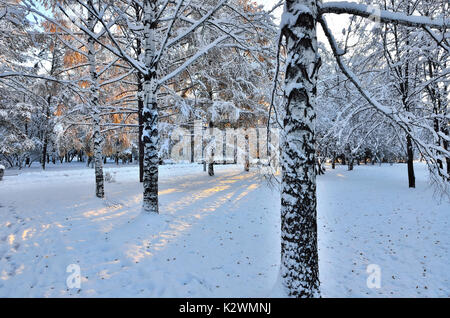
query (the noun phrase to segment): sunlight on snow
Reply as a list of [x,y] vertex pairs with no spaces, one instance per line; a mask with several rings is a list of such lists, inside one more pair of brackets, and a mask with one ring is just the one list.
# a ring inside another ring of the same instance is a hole
[[247,187],[247,190],[241,193],[234,201],[235,203],[240,200],[244,197],[250,193],[248,192],[250,192],[258,188],[259,186],[259,184],[255,183]]
[[8,237],[8,241],[11,246],[13,244],[15,240],[15,236],[14,234],[10,234]]
[[169,194],[174,192],[181,191],[175,188],[170,188],[172,189],[160,190],[158,193],[158,195],[162,195]]
[[24,230],[22,234],[22,240],[24,240],[24,241],[32,237],[34,235],[29,232],[35,232],[35,230],[31,228]]
[[[209,215],[231,200],[236,193],[236,189],[231,188],[229,184],[244,180],[253,178],[256,174],[247,174],[243,175],[230,175],[233,179],[228,179],[220,180],[218,185],[206,189],[195,195],[188,195],[183,197],[179,200],[170,204],[163,209],[174,213],[181,208],[185,209],[191,207],[194,209],[192,214],[186,216],[182,219],[175,220],[169,225],[169,229],[153,236],[153,240],[141,240],[138,244],[134,244],[128,247],[126,254],[133,262],[137,263],[147,256],[153,256],[154,252],[163,250],[171,242],[192,227],[195,222],[207,215]],[[251,192],[259,187],[258,183],[253,183],[248,186],[244,184],[243,190],[233,202],[234,203],[244,198]],[[220,193],[220,196],[213,201],[214,203],[210,202],[210,205],[203,208],[199,211],[192,205],[199,201]],[[180,189],[170,189],[168,193],[183,191]],[[234,190],[226,194],[225,190]],[[151,241],[157,241],[153,244]],[[151,245],[151,251],[149,248]]]

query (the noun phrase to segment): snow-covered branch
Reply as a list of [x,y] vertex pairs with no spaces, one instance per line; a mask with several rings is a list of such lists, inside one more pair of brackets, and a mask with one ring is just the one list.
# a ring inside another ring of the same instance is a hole
[[411,27],[427,27],[442,30],[450,26],[450,20],[443,18],[432,19],[425,16],[407,15],[403,13],[393,12],[386,10],[380,10],[373,7],[373,6],[351,2],[340,1],[338,2],[327,2],[321,5],[318,11],[322,14],[330,13],[339,14],[351,14],[367,18],[371,17],[385,23],[391,23],[403,25]]

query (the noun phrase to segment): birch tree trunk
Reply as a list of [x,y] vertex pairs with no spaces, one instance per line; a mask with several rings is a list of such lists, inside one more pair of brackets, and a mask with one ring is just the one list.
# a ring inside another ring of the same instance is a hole
[[[90,105],[92,109],[93,129],[93,144],[94,162],[96,186],[96,196],[100,198],[104,198],[104,184],[102,152],[102,144],[103,140],[100,129],[99,93],[98,78],[98,74],[96,68],[96,56],[94,43],[96,42],[92,37],[88,37],[88,58],[90,78]],[[94,32],[96,21],[94,16],[89,10],[88,15],[88,27],[91,32]],[[93,2],[88,0],[88,6],[93,7]]]
[[47,100],[47,104],[45,110],[45,121],[44,136],[43,140],[42,157],[41,166],[44,171],[46,167],[46,161],[48,145],[49,125],[51,96],[48,96]]
[[203,171],[206,172],[206,161],[205,154],[207,142],[205,136],[206,127],[205,126],[203,122],[202,123],[202,157]]
[[[415,188],[415,184],[414,163],[413,164],[414,157],[412,141],[412,137],[408,134],[406,137],[407,150],[408,162],[407,160],[408,172],[408,179],[410,188]],[[410,74],[410,57],[406,61],[404,76],[404,81],[401,85],[401,90],[403,93],[402,101],[407,112],[411,111],[410,110],[409,98]],[[407,49],[406,52],[406,56],[408,57],[410,56],[410,52],[409,45],[410,47],[409,35],[410,35],[409,31],[406,31],[406,45]],[[408,2],[407,12],[410,13],[410,6]],[[395,35],[397,42],[397,31]]]
[[353,165],[354,159],[351,157],[349,157],[348,162],[348,171],[352,171],[353,169]]
[[353,157],[352,151],[349,144],[347,144],[345,150],[347,154],[346,157],[347,157],[348,171],[352,171],[353,169],[354,158]]
[[316,171],[317,175],[321,175],[325,173],[324,169],[323,168],[321,160],[320,160],[317,158],[316,157],[317,172]]
[[286,38],[287,50],[285,85],[285,97],[284,140],[281,150],[282,154],[281,230],[281,266],[280,273],[283,284],[290,296],[299,297],[312,297],[319,296],[319,274],[317,240],[317,232],[315,154],[315,121],[316,117],[315,104],[317,72],[320,66],[320,59],[318,52],[316,33],[316,25],[318,13],[318,0],[286,0],[284,9],[282,31]]
[[210,132],[208,142],[208,175],[210,176],[214,176],[214,170],[215,152],[215,147],[216,141],[214,133],[214,125],[212,121],[211,121],[209,125]]
[[[142,184],[143,180],[144,172],[144,147],[145,149],[143,142],[143,100],[142,95],[138,98],[138,122],[139,126],[138,131],[138,143],[139,153],[138,157],[139,167],[139,180]],[[139,77],[140,84],[138,84],[138,94],[142,93],[142,82],[140,78]]]
[[142,114],[143,122],[144,164],[143,187],[144,187],[143,200],[143,209],[148,212],[159,213],[158,206],[158,167],[159,163],[158,146],[159,141],[158,126],[157,95],[157,87],[156,83],[157,77],[157,65],[155,61],[155,42],[156,16],[157,9],[156,4],[157,0],[143,0],[143,7],[144,43],[144,61],[147,71],[143,79],[144,102]]
[[408,179],[409,187],[411,188],[415,188],[415,177],[413,161],[414,157],[413,153],[413,149],[411,137],[409,134],[406,136],[407,152],[407,163],[408,175]]
[[249,170],[250,163],[249,146],[249,135],[247,134],[247,130],[246,128],[245,143],[245,156],[244,171],[248,172]]
[[195,125],[194,120],[193,118],[193,123],[191,127],[190,128],[190,162],[193,163],[195,162]]
[[238,155],[237,138],[236,130],[234,127],[234,135],[233,139],[234,137],[233,144],[234,142],[233,149],[233,163],[236,164],[237,164],[238,160],[238,156],[237,153]]
[[226,129],[223,130],[222,143],[222,161],[225,166],[227,163],[226,157],[227,153],[227,138]]
[[[43,140],[42,159],[41,166],[44,171],[46,167],[46,161],[48,149],[49,133],[51,130],[49,126],[50,125],[50,121],[52,102],[52,96],[56,91],[55,87],[56,83],[52,83],[50,87],[47,86],[48,94],[47,100],[47,105],[45,105],[45,126]],[[53,43],[52,57],[51,66],[49,74],[51,76],[53,76],[59,64],[57,60],[58,58],[57,53],[58,49],[55,42],[53,40],[52,45]]]
[[[138,157],[139,167],[139,180],[142,184],[144,173],[144,155],[143,132],[143,107],[144,103],[143,94],[143,75],[141,72],[137,72],[136,77],[137,82],[138,116],[138,145],[139,153]],[[140,38],[136,38],[136,44],[135,48],[136,58],[138,60],[142,52],[142,41]],[[141,20],[141,10],[140,6],[133,2],[133,6],[135,11],[136,20],[139,21]]]
[[256,127],[256,156],[258,164],[259,164],[260,160],[260,134],[259,129],[260,128]]

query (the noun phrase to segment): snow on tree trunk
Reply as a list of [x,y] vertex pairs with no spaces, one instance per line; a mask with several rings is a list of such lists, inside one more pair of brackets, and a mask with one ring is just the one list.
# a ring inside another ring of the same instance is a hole
[[315,153],[315,121],[316,117],[315,106],[316,84],[318,70],[320,66],[320,58],[318,52],[316,33],[317,10],[318,0],[286,0],[281,25],[287,44],[287,51],[284,100],[285,106],[284,129],[284,140],[282,148],[281,238],[281,266],[280,273],[283,284],[290,296],[299,297],[312,297],[319,296],[319,274],[317,240],[317,231]]
[[325,171],[322,165],[322,163],[317,157],[316,159],[317,171],[317,175],[321,175],[325,173]]
[[[448,181],[450,181],[450,157],[446,156],[445,161],[446,159],[446,169],[448,177]],[[449,149],[449,143],[445,138],[443,141],[443,147],[447,152]],[[445,128],[442,130],[446,137],[449,137],[449,129],[447,128]]]
[[143,120],[143,126],[144,160],[144,168],[143,185],[144,189],[143,198],[143,209],[148,212],[158,213],[158,166],[159,162],[158,147],[159,140],[158,127],[157,92],[157,65],[155,61],[155,47],[156,11],[157,9],[155,0],[143,0],[143,7],[144,43],[144,63],[149,73],[144,74],[143,86],[144,94],[144,102],[142,114]]
[[348,171],[352,171],[353,170],[353,166],[354,160],[350,145],[348,143],[345,148],[346,155],[347,159],[348,167]]
[[407,134],[406,138],[407,144],[407,161],[408,175],[409,187],[411,188],[415,188],[415,178],[413,162],[413,150],[411,136]]
[[214,127],[213,122],[210,122],[209,126],[210,128],[210,132],[208,142],[208,172],[209,176],[214,176],[214,170],[215,150],[215,144],[216,142],[214,132]]
[[206,128],[203,122],[202,123],[202,157],[203,171],[206,172],[207,168],[205,156],[206,147],[207,145],[207,141],[205,135]]
[[[47,104],[45,106],[45,118],[43,136],[42,160],[41,163],[42,169],[45,170],[47,161],[48,141],[49,143],[50,126],[49,128],[50,121],[52,101],[52,95],[54,92],[54,87],[55,83],[51,83],[51,88],[48,88],[49,94],[46,100]],[[58,49],[55,47],[55,43],[53,41],[53,50],[52,55],[50,72],[50,76],[53,76],[59,63],[57,61],[57,53],[56,53]]]
[[[100,122],[99,97],[98,74],[96,68],[95,46],[94,45],[95,41],[92,37],[88,37],[88,58],[90,78],[90,107],[92,108],[93,130],[93,148],[95,172],[96,188],[96,196],[100,198],[104,198],[104,184],[102,152],[102,137],[100,127]],[[96,21],[93,14],[89,10],[88,15],[88,27],[92,33],[94,31]],[[93,9],[93,5],[92,1],[88,1],[88,5]]]
[[348,171],[352,171],[353,169],[353,167],[354,159],[350,157],[348,160]]
[[234,135],[233,139],[234,137],[233,144],[233,163],[236,164],[237,164],[238,160],[237,160],[238,158],[238,154],[237,156],[238,152],[237,141],[238,137],[237,139],[236,129],[234,129]]
[[193,163],[195,162],[195,139],[194,124],[190,129],[190,162]]
[[46,167],[46,161],[45,159],[47,155],[48,142],[48,138],[47,133],[48,132],[44,131],[44,137],[42,153],[41,166],[44,171]]
[[208,175],[210,176],[214,176],[214,150],[211,150],[211,154],[210,159],[208,165]]
[[143,182],[144,170],[144,150],[143,137],[142,139],[143,133],[143,104],[144,106],[142,92],[143,91],[142,78],[142,74],[138,72],[138,83],[137,87],[138,93],[138,122],[139,126],[138,131],[138,137],[139,159],[139,179],[141,183]]
[[44,132],[43,144],[42,151],[42,155],[41,166],[44,171],[46,167],[46,161],[48,145],[48,137],[49,131],[48,133],[49,127],[48,128],[49,116],[49,111],[51,99],[50,95],[47,100],[48,104],[46,107],[46,118]]
[[245,139],[245,160],[244,169],[247,173],[249,170],[250,163],[249,148],[249,136],[246,132]]
[[256,157],[258,161],[259,164],[260,158],[260,134],[258,126],[256,129],[256,141],[257,139],[256,144]]
[[[144,103],[143,88],[143,75],[141,72],[137,72],[136,76],[137,86],[137,94],[138,116],[138,147],[139,153],[138,157],[139,167],[139,180],[142,184],[144,173],[144,155],[143,132],[143,107]],[[138,37],[136,40],[135,53],[138,60],[142,53],[142,40]],[[141,12],[140,6],[136,4],[134,7],[135,12],[136,20],[140,20]]]
[[226,130],[227,129],[223,130],[222,143],[222,161],[224,165],[227,164],[226,158],[227,152],[227,137]]

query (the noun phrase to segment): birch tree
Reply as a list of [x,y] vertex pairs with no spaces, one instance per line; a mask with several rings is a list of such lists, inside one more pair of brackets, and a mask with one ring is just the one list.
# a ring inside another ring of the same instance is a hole
[[[368,18],[372,16],[372,9],[365,5],[346,2],[331,2],[323,4],[316,0],[286,0],[280,27],[287,43],[287,53],[285,77],[284,138],[282,153],[281,234],[282,238],[281,249],[281,266],[280,273],[283,285],[290,296],[301,297],[313,297],[319,295],[319,273],[317,243],[317,228],[315,155],[316,85],[318,70],[320,66],[320,57],[318,51],[316,27],[317,23],[321,24],[329,41],[338,64],[343,72],[347,76],[370,105],[386,116],[392,117],[390,110],[374,99],[364,88],[356,77],[343,62],[341,57],[345,52],[338,48],[336,42],[329,29],[323,16],[327,13],[346,13]],[[380,10],[378,16],[381,23],[394,23],[414,28],[430,28],[443,30],[448,23],[443,17],[434,19]],[[428,163],[434,165],[435,157],[429,145],[417,138],[413,141],[421,147],[422,151],[428,154]],[[408,131],[408,125],[403,119],[401,128]]]
[[[126,62],[137,72],[143,75],[143,131],[144,155],[144,182],[143,209],[148,212],[158,212],[158,144],[159,140],[158,125],[159,120],[158,107],[158,91],[161,87],[168,88],[167,84],[172,80],[185,71],[201,57],[214,48],[225,42],[239,42],[243,47],[247,47],[245,34],[249,33],[245,27],[237,27],[233,24],[229,26],[228,21],[215,18],[215,14],[220,10],[225,10],[226,0],[200,5],[194,1],[187,2],[180,0],[174,3],[146,0],[141,3],[136,1],[122,1],[114,6],[102,5],[93,9],[88,8],[94,15],[102,27],[95,35],[86,27],[72,19],[72,23],[116,56]],[[170,68],[163,72],[159,68],[161,59],[174,49],[182,45],[192,32],[207,25],[213,31],[211,40],[203,46],[197,49],[188,57],[179,63],[167,64]],[[113,28],[120,23],[137,32],[142,32],[143,44],[143,55],[135,59],[129,52],[129,42],[118,39],[127,37],[122,28]],[[133,20],[128,13],[131,4],[136,4],[142,8],[142,21]],[[194,20],[186,16],[193,10],[200,13],[199,18]],[[176,22],[187,26],[180,32],[174,33]],[[100,41],[99,34],[107,36],[108,42]],[[81,6],[87,6],[84,1],[78,1]],[[200,12],[197,7],[203,7]],[[58,9],[63,10],[60,4]]]

